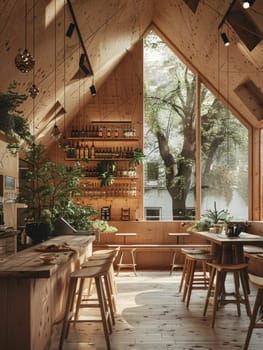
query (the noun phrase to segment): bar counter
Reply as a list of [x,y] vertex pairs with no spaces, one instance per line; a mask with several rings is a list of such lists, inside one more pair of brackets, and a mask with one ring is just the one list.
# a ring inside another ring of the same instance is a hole
[[[48,350],[52,332],[52,327],[62,319],[67,291],[69,274],[80,266],[84,261],[86,257],[92,254],[92,243],[95,236],[59,236],[15,254],[0,262],[0,308],[1,312],[0,323],[0,349],[11,350]],[[44,254],[52,254],[45,248],[54,246],[52,252],[55,256],[55,260],[51,263],[46,264],[39,257]]]

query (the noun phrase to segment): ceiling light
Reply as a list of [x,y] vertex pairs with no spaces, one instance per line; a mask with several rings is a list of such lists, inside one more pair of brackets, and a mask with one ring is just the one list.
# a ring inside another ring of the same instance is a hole
[[244,9],[248,9],[249,8],[254,4],[255,0],[244,0],[243,3],[243,5],[242,5]]
[[90,86],[90,92],[92,96],[96,96],[96,88],[94,84]]
[[75,24],[74,23],[70,23],[68,28],[66,34],[67,37],[71,37],[73,33],[75,28]]
[[222,32],[224,33],[221,33],[222,41],[223,39],[224,44],[226,47],[230,45],[230,42],[226,34],[227,33]]
[[61,133],[57,125],[55,124],[52,130],[51,135],[55,140],[57,140],[61,137]]

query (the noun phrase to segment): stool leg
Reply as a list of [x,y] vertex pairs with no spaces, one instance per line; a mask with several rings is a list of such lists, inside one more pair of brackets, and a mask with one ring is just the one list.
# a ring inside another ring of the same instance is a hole
[[172,275],[174,269],[175,261],[177,253],[175,250],[173,253],[171,266],[170,275]]
[[240,307],[240,300],[241,298],[239,290],[239,273],[237,272],[233,272],[234,281],[235,291],[235,296],[237,308],[237,311],[239,318],[241,314]]
[[244,348],[243,346],[243,350],[247,350],[248,348],[251,336],[256,323],[256,320],[258,312],[262,305],[263,295],[263,291],[262,289],[258,289],[258,290],[254,306],[252,315],[249,326],[246,338]]
[[249,292],[247,289],[247,281],[248,283],[247,276],[247,269],[243,270],[241,270],[240,273],[241,284],[243,289],[244,299],[247,314],[251,319],[251,310],[248,296]]
[[72,278],[70,281],[69,286],[68,295],[66,303],[65,313],[64,315],[61,333],[59,345],[59,350],[62,350],[64,339],[67,338],[68,333],[69,329],[69,322],[72,316],[72,312],[74,303],[74,299],[77,285],[77,280],[76,278]]
[[112,292],[111,292],[109,276],[107,272],[104,277],[104,281],[107,297],[108,300],[108,304],[110,311],[112,322],[114,324],[115,324],[115,320],[113,304]]
[[186,257],[187,261],[187,268],[185,276],[184,289],[182,301],[186,301],[185,300],[187,294],[187,291],[189,283],[190,274],[192,261]]
[[120,257],[118,265],[118,267],[117,271],[116,276],[118,276],[121,268],[121,266],[123,259],[123,255],[124,255],[123,251],[120,251]]
[[207,308],[208,308],[209,300],[211,296],[214,282],[215,275],[216,273],[216,269],[214,268],[212,268],[212,270],[210,274],[210,277],[208,289],[205,303],[203,314],[203,316],[206,316]]
[[107,350],[110,350],[111,348],[109,334],[110,333],[112,332],[111,325],[109,321],[108,313],[107,308],[106,302],[105,300],[105,296],[103,291],[103,287],[101,279],[99,277],[95,277],[95,279],[96,289],[99,301],[101,317],[103,325],[104,334],[107,346]]
[[81,302],[83,289],[85,279],[83,278],[81,279],[80,280],[78,291],[78,297],[77,297],[75,313],[74,319],[77,320],[78,318],[79,310]]
[[213,306],[212,315],[211,328],[214,328],[216,313],[216,312],[218,308],[218,300],[220,293],[221,289],[222,291],[222,287],[223,281],[222,283],[222,278],[225,278],[222,276],[222,272],[217,271],[216,276],[216,283],[215,287],[214,296]]
[[186,299],[186,306],[188,309],[189,305],[191,296],[193,285],[194,276],[195,272],[196,265],[196,261],[192,261],[191,263],[190,274],[188,282],[188,285]]
[[131,250],[131,254],[133,269],[134,273],[137,277],[136,268],[136,258],[135,260],[136,250],[134,249]]
[[182,274],[179,288],[179,292],[183,291],[182,290],[183,285],[185,281],[186,274],[187,268],[188,259],[185,256],[185,258]]

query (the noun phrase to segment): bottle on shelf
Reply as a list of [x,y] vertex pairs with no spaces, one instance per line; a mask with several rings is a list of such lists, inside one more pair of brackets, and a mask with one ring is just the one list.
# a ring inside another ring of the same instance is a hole
[[99,127],[98,133],[98,137],[103,137],[103,128],[101,127]]
[[90,158],[93,159],[95,159],[95,147],[93,142],[92,141],[91,150],[91,154]]
[[111,136],[111,128],[108,127],[107,129],[107,133],[106,136],[110,138]]
[[114,137],[117,138],[119,137],[119,129],[116,127],[114,130]]

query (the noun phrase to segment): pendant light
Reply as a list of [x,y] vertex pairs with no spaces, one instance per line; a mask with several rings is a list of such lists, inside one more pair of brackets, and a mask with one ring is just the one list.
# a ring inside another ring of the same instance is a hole
[[51,134],[52,138],[53,138],[57,141],[60,139],[61,135],[59,128],[56,123],[57,109],[56,97],[57,83],[56,66],[57,68],[56,55],[56,47],[57,49],[56,40],[56,27],[57,23],[56,18],[57,13],[56,12],[56,0],[55,0],[54,5],[55,9],[54,24],[54,65],[54,87],[55,105],[55,124],[52,130]]

